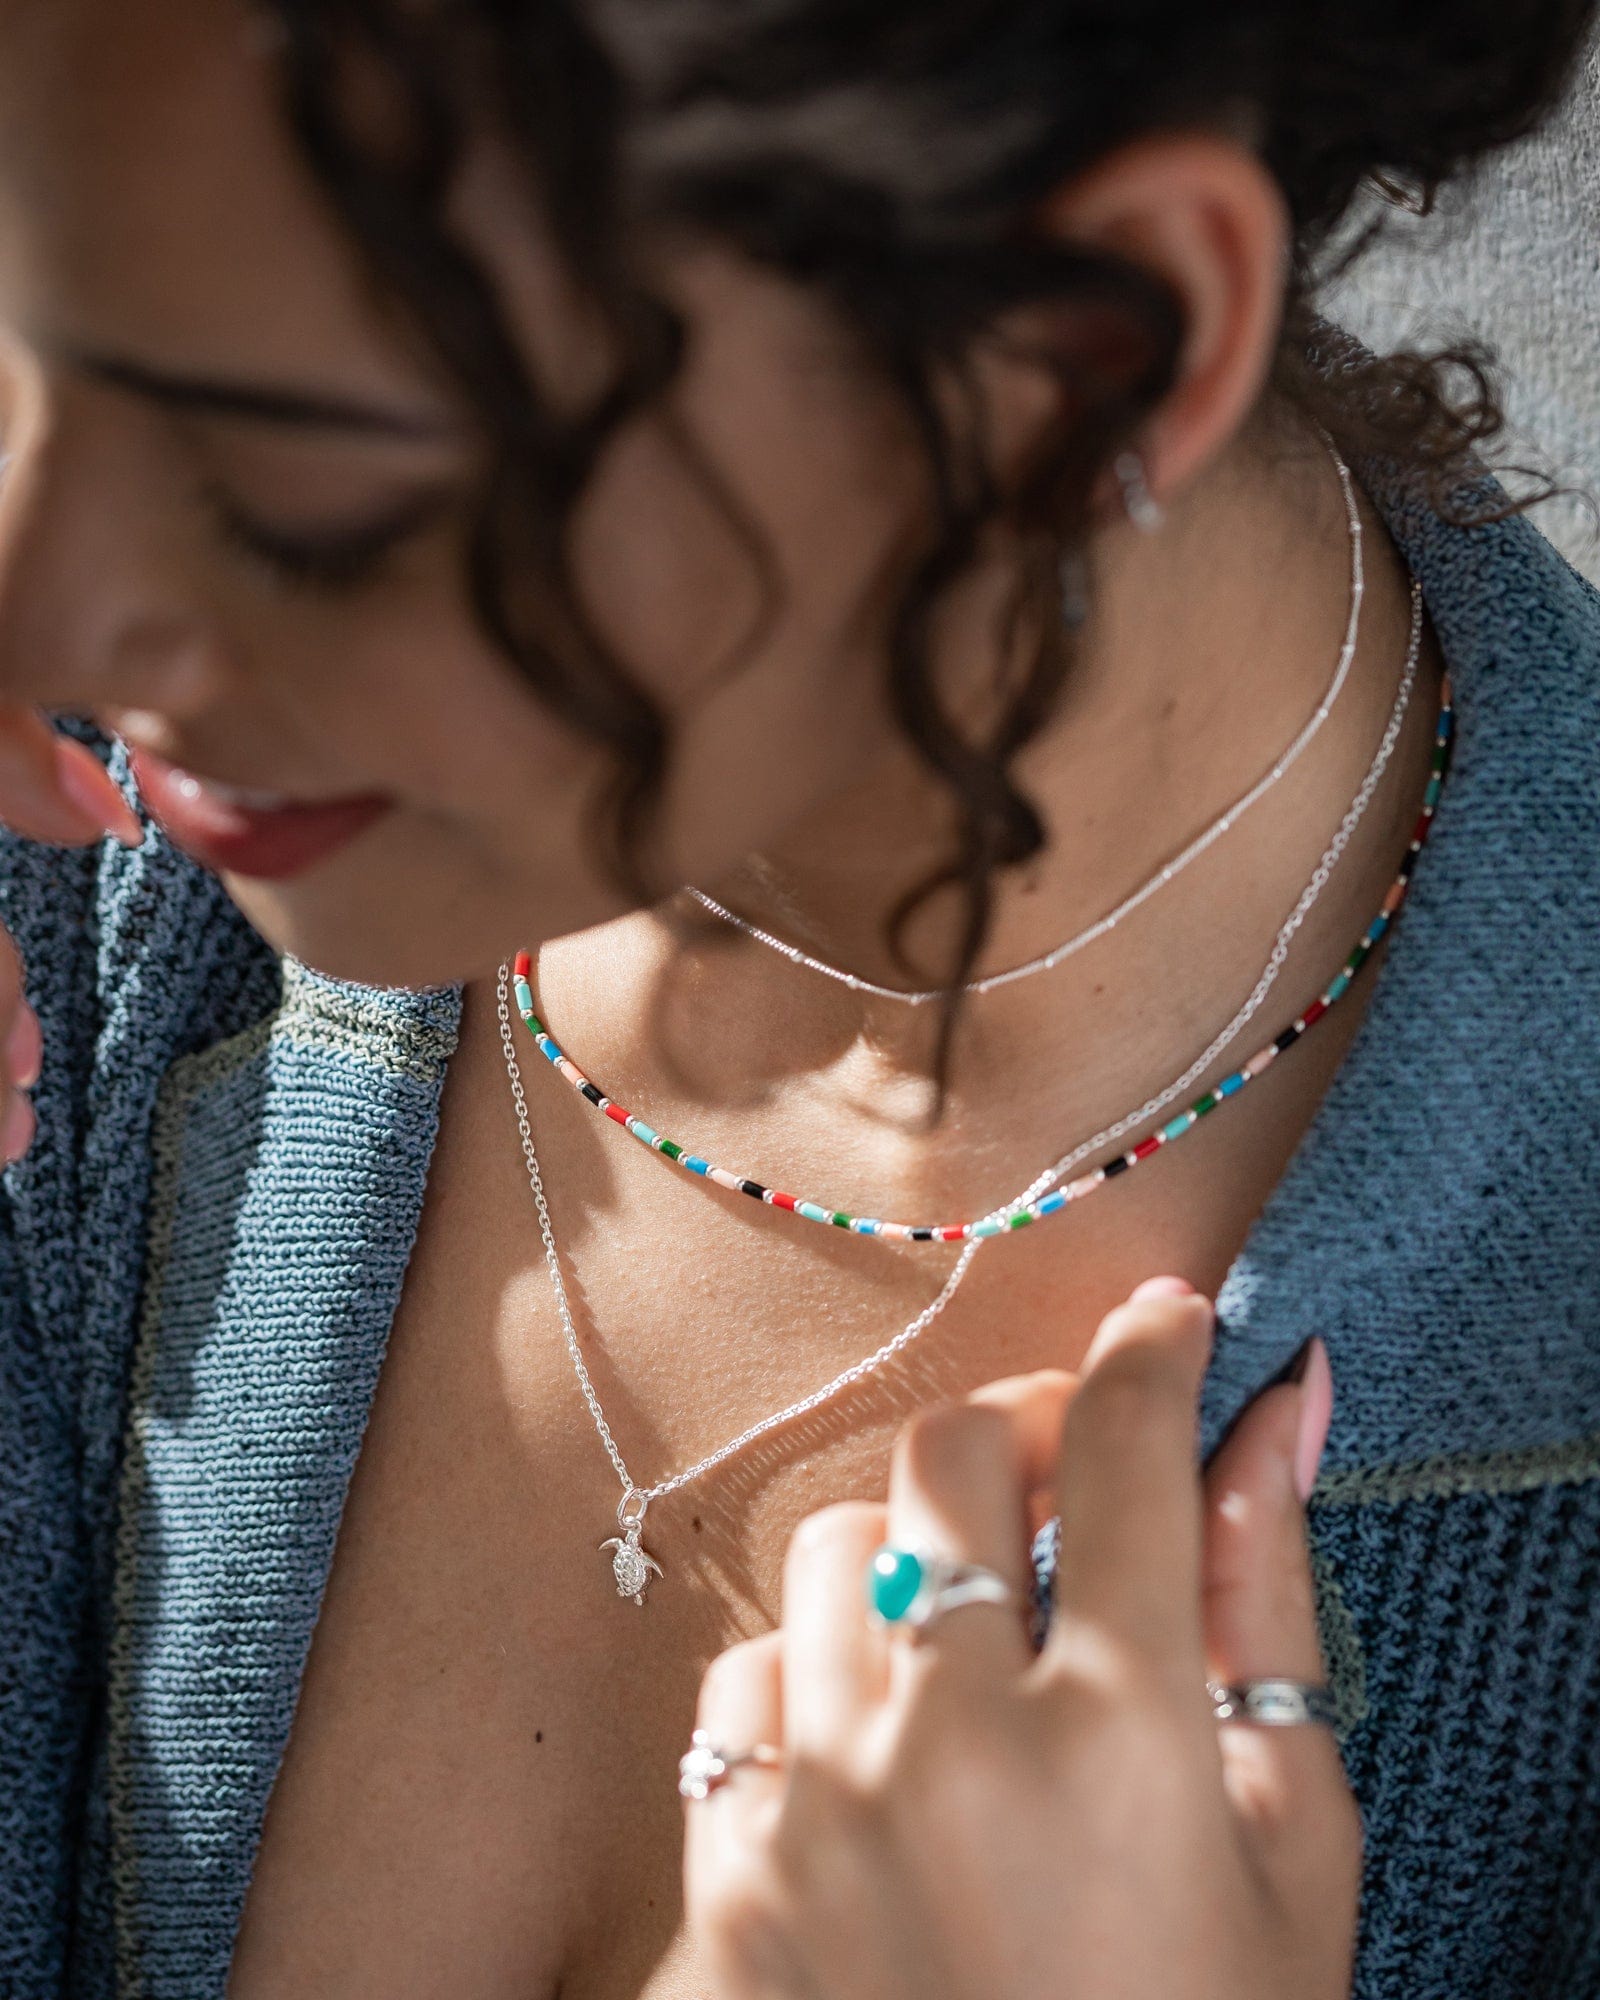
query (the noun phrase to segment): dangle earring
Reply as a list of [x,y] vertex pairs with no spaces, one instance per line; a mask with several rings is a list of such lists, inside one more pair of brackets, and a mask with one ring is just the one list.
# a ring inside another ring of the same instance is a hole
[[1143,459],[1137,452],[1129,450],[1119,454],[1113,463],[1113,471],[1121,486],[1124,507],[1129,520],[1140,531],[1148,533],[1157,530],[1164,519],[1164,510],[1149,491]]
[[1069,548],[1062,553],[1058,567],[1061,619],[1068,630],[1076,630],[1084,624],[1088,616],[1087,563],[1082,548]]

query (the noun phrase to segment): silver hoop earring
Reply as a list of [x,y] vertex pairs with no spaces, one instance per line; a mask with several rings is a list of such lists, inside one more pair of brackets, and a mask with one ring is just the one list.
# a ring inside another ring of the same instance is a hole
[[1121,486],[1123,503],[1129,521],[1142,532],[1154,532],[1164,521],[1164,510],[1149,491],[1143,458],[1132,450],[1120,453],[1113,463],[1113,471]]

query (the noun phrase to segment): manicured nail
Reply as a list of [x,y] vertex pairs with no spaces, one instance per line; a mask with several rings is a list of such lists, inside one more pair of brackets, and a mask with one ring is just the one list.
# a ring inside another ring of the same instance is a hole
[[129,847],[142,844],[143,828],[114,780],[98,759],[72,738],[59,737],[56,756],[58,783],[70,802],[92,822]]
[[7,1165],[21,1157],[31,1142],[36,1128],[36,1115],[30,1101],[24,1096],[12,1095],[0,1120],[0,1156]]
[[1144,1280],[1130,1293],[1130,1301],[1137,1301],[1194,1295],[1196,1288],[1181,1276],[1161,1275]]
[[42,1058],[42,1032],[35,1012],[26,1001],[21,1001],[6,1042],[4,1057],[10,1081],[20,1089],[29,1089],[38,1080]]
[[1300,1378],[1301,1398],[1300,1417],[1295,1449],[1295,1477],[1297,1490],[1302,1502],[1308,1499],[1314,1487],[1330,1427],[1333,1401],[1333,1380],[1325,1346],[1320,1339],[1312,1339],[1303,1351],[1305,1357]]

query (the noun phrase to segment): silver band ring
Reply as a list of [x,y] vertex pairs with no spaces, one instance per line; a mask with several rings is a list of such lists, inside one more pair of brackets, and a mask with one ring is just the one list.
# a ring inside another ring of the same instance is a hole
[[870,1616],[879,1624],[920,1633],[948,1612],[973,1604],[991,1604],[1019,1610],[1022,1599],[1005,1577],[981,1564],[945,1556],[931,1550],[903,1548],[886,1543],[875,1552],[866,1570],[865,1585]]
[[732,1774],[742,1768],[780,1769],[784,1763],[783,1753],[776,1746],[758,1743],[741,1750],[724,1749],[714,1745],[706,1731],[697,1728],[692,1734],[690,1750],[680,1759],[678,1791],[683,1798],[701,1801],[731,1781]]
[[1263,1727],[1289,1727],[1311,1725],[1334,1727],[1337,1721],[1337,1704],[1331,1691],[1327,1686],[1279,1677],[1224,1684],[1208,1680],[1207,1687],[1217,1722],[1234,1722]]

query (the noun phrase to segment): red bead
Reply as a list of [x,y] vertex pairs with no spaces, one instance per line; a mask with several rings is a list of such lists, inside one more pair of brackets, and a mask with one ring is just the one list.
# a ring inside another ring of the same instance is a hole
[[1141,1161],[1149,1157],[1157,1151],[1163,1142],[1158,1135],[1152,1135],[1137,1145],[1132,1151],[1132,1158],[1136,1161]]
[[607,1116],[620,1124],[625,1125],[631,1115],[626,1109],[612,1102],[608,1101],[604,1107]]
[[960,1224],[943,1227],[938,1232],[938,1240],[950,1242],[963,1240],[965,1233],[965,1226]]
[[1307,1007],[1302,1018],[1303,1026],[1308,1027],[1321,1017],[1327,1010],[1328,1002],[1320,997]]
[[797,1205],[797,1198],[790,1194],[777,1190],[772,1190],[770,1196],[771,1204],[778,1207],[793,1211]]
[[516,954],[514,962],[514,974],[524,979],[531,979],[531,957],[528,951],[522,950]]

